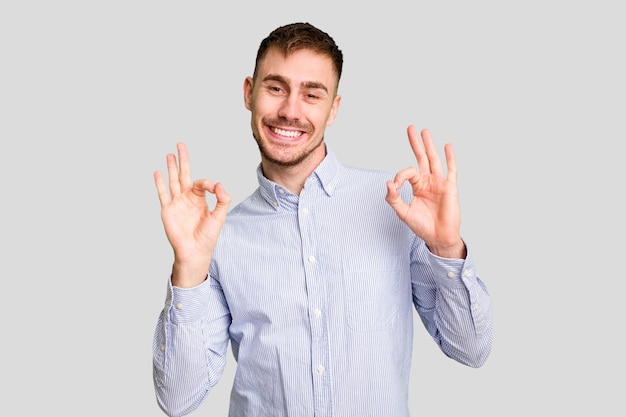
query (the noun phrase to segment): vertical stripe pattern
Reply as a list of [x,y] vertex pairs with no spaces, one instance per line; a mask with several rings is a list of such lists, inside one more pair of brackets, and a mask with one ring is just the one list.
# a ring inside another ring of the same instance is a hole
[[[491,304],[488,291],[476,273],[470,253],[464,260],[438,258],[428,251],[423,241],[414,235],[385,201],[386,181],[393,178],[393,173],[344,167],[330,150],[326,158],[307,180],[299,196],[264,178],[258,167],[259,189],[229,212],[205,283],[193,289],[168,288],[165,307],[157,322],[154,340],[154,380],[158,402],[168,416],[181,416],[192,412],[221,378],[229,342],[238,364],[231,397],[230,416],[237,417],[328,417],[369,416],[408,417],[408,386],[413,344],[413,311],[417,311],[428,333],[447,356],[470,367],[481,367],[490,352],[492,336]],[[407,202],[411,197],[408,185],[400,189]]]

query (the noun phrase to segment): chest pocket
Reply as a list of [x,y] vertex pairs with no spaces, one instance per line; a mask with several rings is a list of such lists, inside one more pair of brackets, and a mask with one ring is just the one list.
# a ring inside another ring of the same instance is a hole
[[348,326],[353,330],[365,332],[386,330],[392,327],[398,317],[400,309],[405,303],[405,299],[411,295],[405,292],[410,291],[410,285],[408,261],[398,256],[391,257],[351,259],[342,261],[345,306]]

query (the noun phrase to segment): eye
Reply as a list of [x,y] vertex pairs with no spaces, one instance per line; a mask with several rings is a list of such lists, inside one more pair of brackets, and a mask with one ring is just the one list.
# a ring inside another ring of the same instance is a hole
[[321,88],[317,88],[315,87],[313,88],[309,88],[303,91],[303,99],[309,102],[313,102],[313,103],[321,101],[327,98],[327,95],[325,90]]
[[279,95],[284,94],[285,90],[280,85],[276,84],[270,84],[266,85],[266,88],[269,93],[275,95]]

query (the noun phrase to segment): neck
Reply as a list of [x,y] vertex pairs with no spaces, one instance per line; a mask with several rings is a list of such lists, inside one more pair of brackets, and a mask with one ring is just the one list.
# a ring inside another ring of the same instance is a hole
[[314,153],[297,165],[289,166],[281,165],[271,162],[262,156],[261,164],[264,176],[275,183],[279,184],[292,193],[299,195],[304,186],[306,180],[323,160],[326,155],[325,146],[321,146],[322,152],[318,153]]

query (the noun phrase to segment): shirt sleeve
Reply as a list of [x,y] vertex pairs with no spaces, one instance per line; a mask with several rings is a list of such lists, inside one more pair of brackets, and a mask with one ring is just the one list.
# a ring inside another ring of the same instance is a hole
[[159,316],[153,340],[153,376],[157,401],[162,410],[169,416],[180,416],[188,414],[199,406],[213,386],[219,381],[225,368],[229,334],[228,330],[231,318],[223,292],[218,282],[210,277],[195,288],[180,288],[172,286],[170,281],[164,308]]
[[465,259],[449,259],[439,257],[431,253],[423,242],[419,242],[413,253],[411,272],[412,280],[413,302],[422,321],[427,330],[446,355],[459,362],[472,367],[479,367],[483,365],[490,353],[492,342],[492,310],[491,299],[486,286],[477,274],[469,249]]

